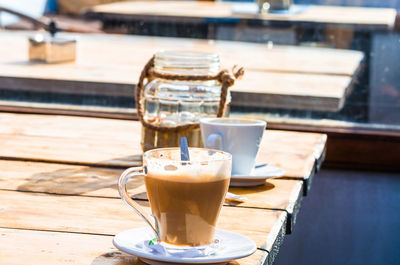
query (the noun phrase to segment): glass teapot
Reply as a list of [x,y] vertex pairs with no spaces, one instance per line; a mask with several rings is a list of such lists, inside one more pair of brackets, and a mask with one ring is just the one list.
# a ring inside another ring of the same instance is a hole
[[[194,52],[172,51],[159,51],[145,67],[138,84],[136,94],[136,101],[139,118],[143,125],[141,143],[143,151],[155,148],[179,146],[179,137],[187,137],[189,146],[196,147],[202,147],[199,123],[199,119],[203,117],[220,117],[229,115],[230,94],[227,88],[233,84],[234,77],[226,72],[220,70],[220,60],[217,54]],[[147,79],[147,83],[143,84],[143,79]]]

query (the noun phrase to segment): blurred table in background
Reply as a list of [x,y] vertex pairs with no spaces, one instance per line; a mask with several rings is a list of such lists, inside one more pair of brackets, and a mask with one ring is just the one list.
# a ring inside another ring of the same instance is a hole
[[[25,93],[25,99],[31,101],[39,93],[45,94],[45,99],[39,101],[43,102],[59,94],[61,99],[87,96],[117,98],[134,103],[134,88],[144,65],[156,51],[164,49],[202,51],[220,54],[222,67],[230,68],[236,64],[245,67],[246,72],[243,79],[237,82],[232,89],[232,107],[269,107],[276,108],[336,112],[342,109],[345,104],[347,96],[351,93],[362,67],[364,56],[361,52],[320,48],[267,45],[249,43],[153,37],[144,37],[121,35],[82,34],[66,35],[77,37],[77,62],[58,64],[29,63],[27,55],[28,45],[27,37],[34,34],[34,32],[19,33],[3,31],[0,36],[3,45],[0,46],[0,90],[2,99],[15,99],[24,100],[22,94]],[[3,100],[0,105],[4,107],[14,104]]]
[[331,6],[299,6],[293,5],[291,9],[293,11],[259,14],[257,13],[252,3],[221,2],[215,1],[127,1],[95,6],[89,9],[88,14],[97,15],[103,20],[112,19],[139,19],[144,20],[148,19],[159,20],[178,20],[182,22],[238,22],[241,20],[246,20],[256,22],[278,22],[312,24],[345,25],[353,27],[357,29],[388,30],[393,29],[396,15],[395,9],[385,8],[374,8]]
[[[394,27],[396,16],[396,10],[388,8],[374,8],[331,6],[307,6],[293,5],[288,12],[281,12],[258,14],[256,5],[252,3],[247,3],[208,1],[128,1],[96,6],[89,9],[87,15],[101,20],[105,30],[114,31],[121,30],[128,33],[151,35],[164,35],[182,37],[200,37],[212,39],[221,39],[228,38],[234,40],[265,42],[269,40],[291,44],[306,41],[300,35],[310,35],[309,29],[315,32],[322,30],[333,37],[352,38],[355,32],[392,31]],[[340,40],[331,40],[331,45],[342,46]],[[179,29],[174,32],[172,25]],[[226,30],[231,31],[228,33],[221,32]],[[273,31],[274,27],[278,31]],[[146,23],[152,23],[147,26]],[[292,33],[296,34],[290,37]]]

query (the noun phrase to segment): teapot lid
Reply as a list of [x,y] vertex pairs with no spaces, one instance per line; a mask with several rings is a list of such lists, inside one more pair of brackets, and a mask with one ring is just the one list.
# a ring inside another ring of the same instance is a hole
[[164,50],[156,53],[155,58],[154,65],[156,70],[160,72],[172,74],[177,74],[204,75],[217,74],[220,69],[220,60],[218,54],[201,52],[189,51],[168,51]]

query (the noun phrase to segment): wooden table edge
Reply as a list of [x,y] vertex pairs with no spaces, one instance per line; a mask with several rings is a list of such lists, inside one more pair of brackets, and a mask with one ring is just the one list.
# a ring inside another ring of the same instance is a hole
[[[268,265],[272,265],[274,262],[277,255],[279,251],[279,249],[283,242],[284,238],[286,234],[286,223],[288,219],[287,216],[287,212],[284,212],[280,217],[278,223],[277,221],[270,233],[270,235],[276,234],[277,235],[273,243],[270,247],[266,245],[266,248],[268,252],[267,261],[263,264]],[[281,223],[280,227],[278,224]]]
[[297,215],[300,210],[303,197],[303,182],[297,182],[299,183],[295,185],[298,186],[293,190],[289,200],[290,204],[287,210],[287,214],[288,214],[287,218],[286,229],[286,234],[290,234],[293,232],[295,224],[297,219]]

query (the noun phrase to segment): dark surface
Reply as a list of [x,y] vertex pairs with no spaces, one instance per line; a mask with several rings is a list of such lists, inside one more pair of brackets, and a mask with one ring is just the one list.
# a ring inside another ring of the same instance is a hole
[[302,209],[298,215],[295,232],[286,237],[275,263],[277,265],[289,264],[304,265],[314,264],[323,265],[349,264],[354,265],[381,264],[396,265],[400,264],[400,173],[388,173],[332,170],[322,169],[314,181],[314,185],[308,197],[304,198]]

